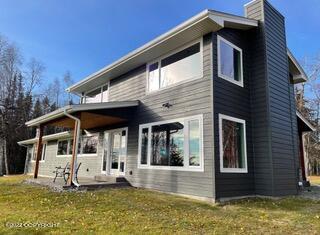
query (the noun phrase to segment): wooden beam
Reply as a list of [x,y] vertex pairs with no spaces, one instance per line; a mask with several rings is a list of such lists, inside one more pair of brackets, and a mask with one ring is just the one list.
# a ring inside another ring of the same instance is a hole
[[39,167],[39,163],[41,158],[42,152],[42,145],[43,129],[43,125],[40,125],[38,129],[37,128],[38,137],[37,146],[36,159],[36,163],[34,173],[34,178],[37,178],[38,176]]
[[72,184],[72,180],[75,168],[76,168],[75,163],[76,156],[77,152],[78,149],[76,148],[78,147],[76,141],[77,143],[77,137],[79,133],[76,132],[78,132],[78,128],[77,128],[79,124],[77,121],[74,121],[74,125],[73,140],[72,157],[70,167],[70,176],[67,183],[70,187]]

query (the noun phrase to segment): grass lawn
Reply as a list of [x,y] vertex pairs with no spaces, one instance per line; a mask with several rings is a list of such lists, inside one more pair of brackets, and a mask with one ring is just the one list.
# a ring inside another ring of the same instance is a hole
[[[10,177],[0,177],[0,234],[21,233],[19,234],[34,233],[41,234],[49,232],[55,234],[75,232],[85,234],[92,233],[115,234],[141,234],[145,233],[152,234],[171,234],[175,233],[182,234],[269,234],[313,234],[320,233],[320,202],[293,197],[279,200],[257,199],[243,200],[222,205],[211,205],[193,200],[141,189],[111,189],[92,192],[62,193],[55,193],[40,187],[21,184],[24,177],[20,176],[12,176]],[[59,227],[53,228],[7,228],[6,223],[20,223],[28,222],[57,223]]]
[[320,176],[309,176],[310,182],[311,184],[316,185],[320,185]]

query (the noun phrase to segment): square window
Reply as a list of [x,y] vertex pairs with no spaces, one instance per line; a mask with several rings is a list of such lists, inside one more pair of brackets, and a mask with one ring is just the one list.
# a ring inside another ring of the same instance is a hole
[[242,54],[242,50],[236,46],[219,36],[218,37],[218,75],[219,77],[229,81],[242,87],[243,87],[243,75]]
[[235,118],[220,114],[219,117],[219,138],[220,144],[219,142],[220,148],[220,168],[221,172],[238,173],[247,173],[247,163],[246,142],[246,138],[245,121],[240,119]]

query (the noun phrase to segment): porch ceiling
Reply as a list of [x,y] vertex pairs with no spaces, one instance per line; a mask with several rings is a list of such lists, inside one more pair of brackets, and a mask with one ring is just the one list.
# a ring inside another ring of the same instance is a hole
[[[117,124],[122,123],[127,121],[127,119],[122,118],[118,117],[108,116],[87,112],[81,112],[73,116],[77,117],[81,120],[81,124],[80,128],[83,129],[91,129],[99,127]],[[47,123],[46,125],[62,127],[70,128],[74,128],[74,120],[70,118],[66,117],[63,117],[58,119]]]
[[31,120],[26,123],[27,126],[46,126],[46,125],[63,127],[70,128],[74,128],[75,121],[65,114],[69,114],[78,118],[81,120],[81,129],[90,129],[105,126],[112,125],[125,122],[131,117],[135,109],[139,105],[139,101],[120,101],[118,102],[109,102],[103,103],[87,104],[71,105],[64,107],[35,119]]

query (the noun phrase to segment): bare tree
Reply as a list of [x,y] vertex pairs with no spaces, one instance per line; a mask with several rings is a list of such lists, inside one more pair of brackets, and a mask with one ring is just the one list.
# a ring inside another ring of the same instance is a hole
[[40,85],[41,81],[41,79],[45,70],[45,66],[39,61],[33,58],[31,58],[27,65],[27,69],[25,77],[26,79],[26,91],[27,95],[30,95],[35,88],[36,86]]
[[[66,72],[63,77],[63,81],[65,86],[64,89],[64,90],[70,86],[74,83],[73,79],[72,79],[70,71],[66,71]],[[71,104],[73,103],[72,94],[70,92],[66,95],[68,95],[67,99],[67,103],[65,100],[65,104]]]
[[306,58],[303,64],[306,71],[308,75],[308,80],[305,84],[301,85],[296,88],[296,96],[297,106],[298,110],[311,120],[317,128],[317,131],[310,133],[306,134],[305,137],[306,158],[308,159],[308,168],[311,173],[316,174],[320,174],[320,54],[313,58]]

